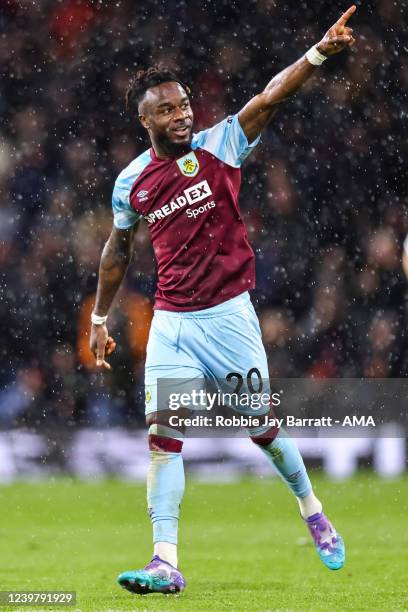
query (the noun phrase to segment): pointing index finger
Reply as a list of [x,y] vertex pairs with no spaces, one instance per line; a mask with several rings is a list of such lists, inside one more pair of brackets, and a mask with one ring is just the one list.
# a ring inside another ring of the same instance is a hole
[[356,5],[352,5],[348,10],[344,12],[336,23],[341,26],[345,26],[348,20],[356,10],[357,9]]

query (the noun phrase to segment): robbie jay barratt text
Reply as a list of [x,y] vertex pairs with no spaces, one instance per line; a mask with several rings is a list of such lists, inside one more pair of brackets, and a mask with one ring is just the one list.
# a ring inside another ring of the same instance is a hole
[[330,417],[310,418],[299,418],[289,415],[283,418],[272,417],[268,414],[261,417],[256,417],[244,415],[234,415],[230,417],[225,417],[221,415],[217,415],[213,417],[202,415],[198,415],[191,417],[181,417],[175,414],[169,418],[169,426],[174,427],[258,427],[264,426],[271,427],[333,427],[337,425],[344,427],[374,427],[376,426],[373,416],[358,416],[356,415],[346,416],[341,420]]

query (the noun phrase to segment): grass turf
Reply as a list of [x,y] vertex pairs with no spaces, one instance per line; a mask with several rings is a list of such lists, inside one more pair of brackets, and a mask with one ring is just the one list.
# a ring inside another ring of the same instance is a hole
[[[119,588],[114,582],[118,573],[144,565],[151,557],[150,527],[145,508],[144,486],[111,481],[88,484],[67,480],[59,480],[36,484],[18,483],[0,487],[0,590],[77,590],[77,605],[59,610],[103,611],[107,610],[164,611],[304,611],[383,610],[395,612],[408,609],[406,578],[408,567],[408,478],[385,483],[368,474],[361,474],[346,483],[336,484],[317,474],[313,479],[317,493],[325,502],[325,509],[344,537],[348,547],[347,564],[341,572],[331,572],[323,567],[310,543],[305,526],[298,516],[296,503],[277,479],[249,480],[227,484],[205,484],[189,481],[182,508],[180,562],[187,581],[187,590],[182,596],[174,598],[161,595],[135,596]],[[41,608],[19,607],[26,612]],[[17,608],[1,607],[15,612]]]

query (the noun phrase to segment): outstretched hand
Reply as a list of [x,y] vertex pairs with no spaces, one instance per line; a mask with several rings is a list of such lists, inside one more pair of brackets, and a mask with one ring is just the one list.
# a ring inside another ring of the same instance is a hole
[[328,56],[336,54],[347,48],[351,48],[356,40],[353,37],[353,30],[347,26],[347,22],[356,10],[356,6],[352,5],[348,10],[344,12],[338,20],[327,32],[321,41],[317,44],[317,50],[324,55]]

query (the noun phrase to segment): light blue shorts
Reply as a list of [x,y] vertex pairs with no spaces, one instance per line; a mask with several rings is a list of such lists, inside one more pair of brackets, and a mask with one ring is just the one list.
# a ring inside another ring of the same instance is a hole
[[267,359],[261,336],[260,326],[248,292],[208,309],[190,312],[175,312],[155,310],[149,336],[145,369],[146,407],[146,415],[163,408],[157,404],[157,380],[169,379],[190,380],[199,383],[205,379],[214,380],[225,380],[229,374],[240,374],[245,381],[249,371],[255,374],[254,387],[258,379],[269,380]]

